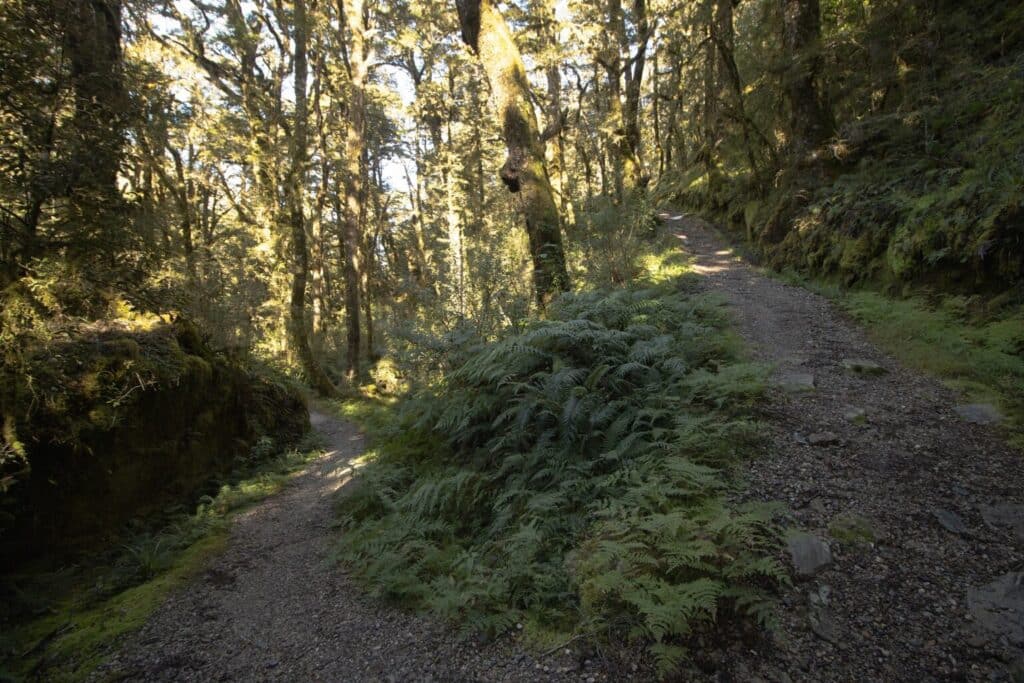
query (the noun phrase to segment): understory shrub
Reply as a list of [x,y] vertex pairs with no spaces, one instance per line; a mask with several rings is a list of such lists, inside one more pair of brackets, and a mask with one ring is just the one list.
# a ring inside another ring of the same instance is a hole
[[499,633],[522,621],[541,630],[647,643],[662,673],[671,670],[686,656],[691,637],[737,620],[769,623],[772,591],[786,576],[774,557],[779,538],[769,506],[731,503],[735,466],[757,436],[749,411],[763,390],[764,368],[739,360],[733,339],[724,330],[724,312],[714,300],[680,291],[678,282],[638,288],[564,295],[547,319],[496,342],[478,344],[442,384],[404,401],[389,432],[380,438],[377,457],[360,469],[360,484],[339,501],[343,527],[338,556],[374,593],[437,612],[474,632]]

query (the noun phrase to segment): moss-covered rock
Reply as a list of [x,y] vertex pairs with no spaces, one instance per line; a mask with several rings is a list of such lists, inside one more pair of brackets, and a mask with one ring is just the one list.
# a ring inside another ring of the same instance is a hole
[[175,324],[144,332],[81,328],[68,339],[40,345],[0,365],[0,413],[4,427],[3,441],[6,457],[0,461],[0,549],[7,560],[92,544],[129,520],[195,492],[206,480],[231,468],[238,458],[249,457],[258,441],[270,437],[282,447],[308,430],[308,416],[302,396],[294,389],[213,353],[194,326]]
[[830,536],[840,542],[851,545],[857,545],[874,543],[884,537],[884,532],[868,518],[852,513],[844,513],[835,516],[831,521],[828,528]]

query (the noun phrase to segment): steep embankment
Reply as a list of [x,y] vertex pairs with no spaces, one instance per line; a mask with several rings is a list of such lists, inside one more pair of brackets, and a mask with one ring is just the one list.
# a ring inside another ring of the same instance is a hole
[[[213,475],[227,471],[239,456],[248,456],[261,439],[276,440],[279,446],[297,438],[309,427],[303,400],[297,393],[211,351],[191,326],[180,324],[147,331],[129,331],[112,326],[76,329],[69,338],[32,346],[21,356],[10,355],[0,370],[0,412],[3,424],[3,514],[0,540],[5,565],[43,552],[51,563],[73,550],[90,546],[128,520],[189,496]],[[274,451],[264,440],[261,451]]]
[[810,158],[785,160],[754,179],[738,154],[722,161],[730,179],[711,190],[697,185],[681,193],[690,207],[709,210],[736,235],[745,237],[773,266],[794,268],[845,283],[869,282],[893,288],[985,295],[988,314],[998,314],[1006,305],[1022,304],[1020,285],[1024,280],[1024,156],[1024,3],[999,0],[969,2],[881,3],[847,17],[849,24],[827,27],[844,9],[823,10],[826,31],[821,82],[836,128]]

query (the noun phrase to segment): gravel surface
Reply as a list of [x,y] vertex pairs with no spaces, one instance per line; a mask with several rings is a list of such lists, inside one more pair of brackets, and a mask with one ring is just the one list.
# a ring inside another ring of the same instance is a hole
[[[774,386],[763,417],[769,432],[765,450],[748,468],[748,499],[780,500],[789,508],[794,534],[784,552],[794,567],[794,585],[781,597],[778,632],[758,642],[737,643],[701,652],[698,671],[684,677],[720,681],[1024,681],[1024,472],[1019,454],[1002,443],[994,429],[958,415],[956,396],[933,380],[904,369],[872,345],[861,330],[820,296],[766,277],[733,256],[708,224],[683,216],[666,216],[669,227],[692,256],[706,290],[719,292],[731,306],[738,328],[759,358],[774,365]],[[539,658],[524,652],[512,637],[485,644],[463,639],[442,623],[402,612],[363,595],[341,571],[324,560],[330,549],[331,497],[350,478],[349,460],[363,450],[361,436],[351,425],[314,411],[313,423],[333,449],[301,474],[286,490],[256,506],[235,522],[228,548],[198,580],[177,592],[95,677],[131,680],[444,681],[577,681],[647,679],[648,675],[617,672],[565,650]]]
[[[791,540],[787,559],[808,570],[783,597],[779,634],[751,649],[749,644],[709,657],[719,680],[754,681],[995,681],[1024,680],[1024,527],[1024,469],[1020,453],[1005,445],[993,428],[971,423],[957,414],[957,396],[934,380],[905,369],[873,345],[862,330],[820,296],[764,276],[735,256],[708,223],[688,216],[668,216],[668,225],[694,259],[706,290],[721,294],[731,306],[738,329],[759,359],[774,365],[774,385],[764,416],[770,428],[766,451],[748,467],[749,499],[782,500],[791,510],[791,524],[829,547],[829,561],[802,536]],[[1007,518],[1002,525],[993,505]]]
[[325,561],[331,549],[332,495],[350,479],[349,461],[363,451],[362,437],[352,425],[314,410],[311,415],[312,426],[323,434],[330,449],[279,494],[262,502],[236,520],[228,547],[196,581],[173,594],[141,630],[131,636],[122,651],[96,673],[95,680],[178,681],[608,681],[595,662],[563,650],[546,657],[535,657],[518,648],[514,636],[485,644],[463,639],[439,621],[408,614],[367,597],[335,566]]

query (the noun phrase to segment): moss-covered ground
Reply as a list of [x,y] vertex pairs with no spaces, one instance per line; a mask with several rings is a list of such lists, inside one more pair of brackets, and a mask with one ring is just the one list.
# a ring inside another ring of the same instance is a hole
[[932,374],[961,395],[965,403],[993,403],[1006,419],[1003,426],[1011,443],[1024,450],[1024,306],[1002,306],[990,300],[953,295],[900,297],[869,288],[847,289],[822,279],[810,278],[787,271],[778,276],[792,283],[801,285],[829,298],[864,326],[872,340],[906,366]]

